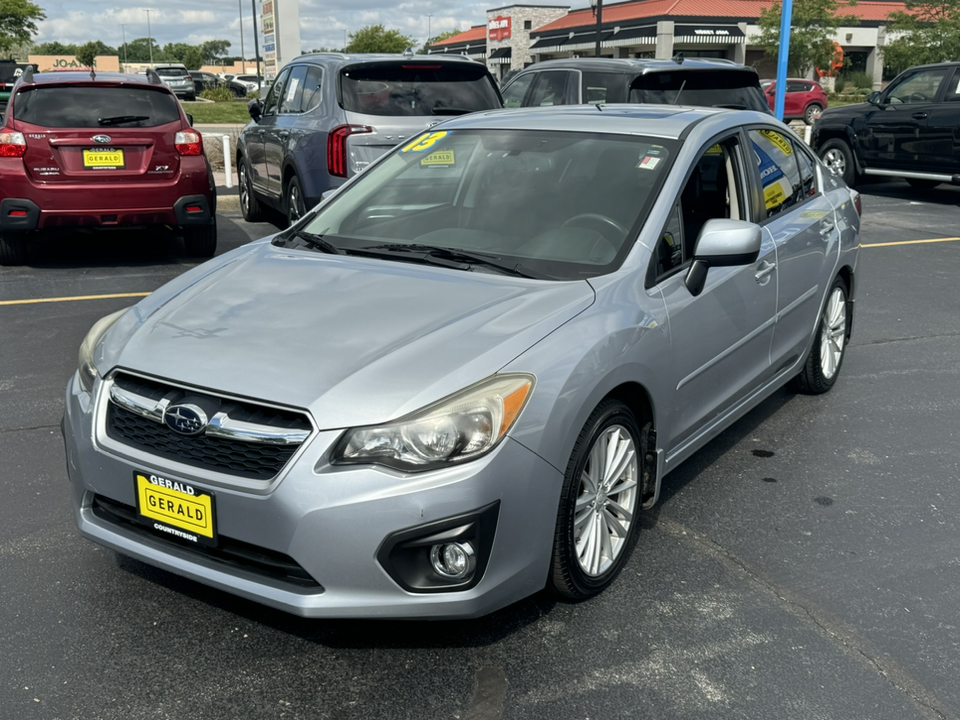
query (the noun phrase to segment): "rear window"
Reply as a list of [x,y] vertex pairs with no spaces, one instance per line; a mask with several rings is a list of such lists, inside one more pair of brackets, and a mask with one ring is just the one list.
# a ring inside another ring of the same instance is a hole
[[707,70],[702,72],[693,71],[648,73],[635,78],[631,85],[630,101],[658,104],[673,104],[753,110],[770,114],[769,106],[762,93],[757,77],[752,72]]
[[167,91],[162,92],[148,88],[107,86],[43,86],[21,91],[15,99],[15,119],[27,123],[54,128],[145,127],[153,127],[181,120],[177,100]]
[[189,74],[185,68],[171,67],[160,67],[155,70],[162,77],[179,77]]
[[397,63],[356,66],[345,69],[341,72],[342,103],[345,110],[369,115],[390,116],[411,116],[454,115],[502,107],[484,65],[438,65]]

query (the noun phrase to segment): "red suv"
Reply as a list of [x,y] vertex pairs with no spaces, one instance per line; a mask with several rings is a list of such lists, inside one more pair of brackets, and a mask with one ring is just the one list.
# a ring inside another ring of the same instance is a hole
[[[820,115],[828,106],[828,96],[819,83],[810,80],[798,79],[787,79],[787,92],[785,96],[784,111],[784,120],[801,119],[808,125],[812,125],[819,119]],[[761,86],[765,93],[771,110],[775,110],[776,92],[776,80],[761,80]]]
[[20,265],[26,260],[27,244],[38,230],[71,227],[99,228],[173,226],[182,234],[187,255],[210,258],[216,250],[216,194],[212,172],[204,153],[201,135],[193,129],[174,94],[153,71],[144,76],[110,73],[71,72],[39,74],[26,70],[13,88],[0,136],[0,265]]

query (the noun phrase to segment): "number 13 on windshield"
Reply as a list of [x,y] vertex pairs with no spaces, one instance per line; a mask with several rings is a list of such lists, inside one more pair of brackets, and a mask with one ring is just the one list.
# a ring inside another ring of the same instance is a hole
[[422,152],[432,147],[448,135],[447,131],[439,131],[424,135],[418,138],[404,147],[401,152]]

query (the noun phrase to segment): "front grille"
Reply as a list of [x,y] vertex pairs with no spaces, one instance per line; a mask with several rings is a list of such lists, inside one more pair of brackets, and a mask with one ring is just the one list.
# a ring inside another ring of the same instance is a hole
[[[113,377],[107,404],[106,433],[113,440],[156,456],[196,467],[248,479],[267,480],[276,476],[300,447],[299,438],[307,438],[312,426],[303,414],[181,389],[164,383],[123,374]],[[186,435],[176,432],[162,422],[164,408],[172,403],[189,402],[202,406],[210,417],[222,420],[227,430],[218,434],[213,422],[200,435]],[[114,386],[123,392],[128,406],[120,405],[112,394]],[[240,426],[244,432],[223,438],[223,433]],[[291,434],[294,439],[286,438],[283,434]]]
[[181,549],[206,557],[228,566],[243,569],[253,573],[302,588],[324,589],[294,560],[285,554],[219,535],[217,547],[198,545],[171,535],[155,531],[138,522],[136,508],[95,494],[92,504],[92,511],[99,519],[156,541],[176,546]]

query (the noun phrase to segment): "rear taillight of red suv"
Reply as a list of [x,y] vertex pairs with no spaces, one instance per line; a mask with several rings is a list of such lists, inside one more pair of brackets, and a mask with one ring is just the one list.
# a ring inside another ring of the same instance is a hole
[[348,166],[346,144],[348,135],[374,132],[371,127],[360,125],[342,125],[331,130],[328,136],[328,146],[327,157],[329,174],[338,177],[347,177]]
[[27,148],[25,138],[23,134],[19,132],[13,132],[5,131],[0,133],[0,157],[22,157],[25,153]]
[[202,137],[197,131],[185,131],[177,132],[175,138],[175,146],[180,155],[189,156],[198,156],[203,154],[203,148]]

